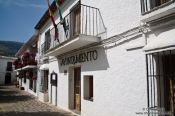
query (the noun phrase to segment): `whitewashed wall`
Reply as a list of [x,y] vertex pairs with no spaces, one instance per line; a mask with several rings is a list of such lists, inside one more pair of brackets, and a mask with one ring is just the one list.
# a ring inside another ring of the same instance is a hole
[[[6,70],[7,66],[7,62],[13,62],[13,58],[0,58],[0,84],[5,84],[5,75],[7,71]],[[11,80],[12,84],[16,79],[15,74],[14,72],[11,72]]]
[[81,0],[81,3],[87,5],[92,6],[98,8],[99,8],[100,11],[105,25],[107,29],[107,38],[108,38],[115,35],[119,34],[134,27],[136,27],[140,25],[141,11],[140,0]]
[[[128,50],[126,49],[129,43],[126,43],[119,46],[114,46],[108,49],[101,48],[97,49],[98,51],[98,58],[96,61],[81,63],[83,64],[77,64],[74,66],[81,66],[81,94],[81,116],[105,116],[107,115],[114,116],[118,115],[123,116],[129,115],[130,116],[135,116],[137,112],[142,111],[142,108],[147,108],[147,101],[146,78],[146,70],[145,57],[144,53],[142,49]],[[68,90],[68,78],[67,80],[69,74],[64,75],[63,70],[69,70],[68,66],[63,66],[58,70],[60,71],[59,78],[58,87],[59,89],[58,104],[68,109],[68,94],[67,96]],[[84,87],[83,81],[84,75],[94,75],[94,101],[84,100],[83,95],[84,94],[83,89],[83,85]],[[134,42],[129,42],[132,43]]]

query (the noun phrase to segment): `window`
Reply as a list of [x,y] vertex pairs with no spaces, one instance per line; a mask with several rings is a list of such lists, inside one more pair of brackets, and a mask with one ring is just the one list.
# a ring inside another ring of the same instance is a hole
[[42,55],[46,53],[46,52],[50,47],[51,41],[51,37],[50,30],[48,30],[45,34],[45,41],[41,46],[41,51]]
[[7,62],[7,69],[5,70],[9,71],[12,71],[12,62]]
[[88,100],[93,101],[93,76],[84,76],[84,99]]
[[171,0],[141,0],[141,7],[142,13],[144,13],[150,11],[155,8],[160,6],[168,2],[173,1]]
[[147,84],[148,104],[149,112],[154,112],[158,110],[165,111],[166,113],[170,112],[174,114],[175,114],[175,108],[174,110],[175,104],[175,63],[175,51],[173,50],[169,51],[166,51],[148,54],[146,55],[147,73]]

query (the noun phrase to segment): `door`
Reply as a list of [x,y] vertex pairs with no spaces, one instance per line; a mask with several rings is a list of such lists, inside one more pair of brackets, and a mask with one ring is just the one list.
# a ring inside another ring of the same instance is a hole
[[11,73],[6,73],[5,78],[5,84],[10,84],[11,82]]
[[74,69],[74,109],[76,109],[78,111],[82,110],[81,109],[81,68],[79,67],[75,68]]
[[73,15],[73,19],[72,17],[73,23],[72,21],[73,25],[73,36],[79,35],[80,33],[80,27],[81,23],[80,19],[81,9],[80,5],[77,5],[72,11]]
[[43,82],[44,86],[43,90],[44,88],[44,92],[48,92],[48,79],[49,71],[48,70],[44,70],[44,84]]

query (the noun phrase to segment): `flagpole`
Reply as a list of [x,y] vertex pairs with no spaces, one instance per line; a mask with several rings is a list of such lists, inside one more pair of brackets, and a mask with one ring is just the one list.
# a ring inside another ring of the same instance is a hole
[[55,41],[56,39],[59,43],[58,33],[58,29],[56,24],[55,21],[52,10],[51,11],[51,7],[49,1],[50,0],[46,0],[48,5],[49,13],[51,20],[55,29]]

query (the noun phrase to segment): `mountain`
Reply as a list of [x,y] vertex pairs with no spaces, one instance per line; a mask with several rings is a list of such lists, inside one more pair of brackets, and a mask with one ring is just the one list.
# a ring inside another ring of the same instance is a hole
[[15,55],[19,49],[20,49],[23,44],[23,43],[12,41],[1,41],[0,39],[0,55],[5,56],[11,56],[11,57],[15,56]]

